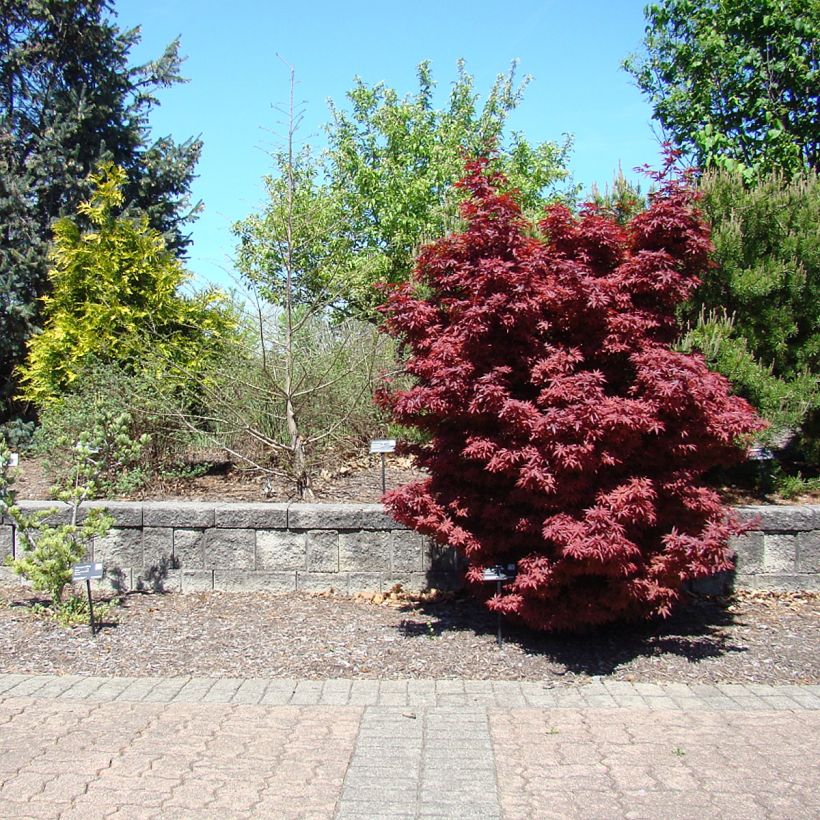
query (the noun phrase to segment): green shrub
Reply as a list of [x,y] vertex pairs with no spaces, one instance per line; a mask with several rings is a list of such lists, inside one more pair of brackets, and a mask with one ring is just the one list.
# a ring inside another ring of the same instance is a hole
[[34,588],[47,593],[55,607],[61,603],[63,589],[72,580],[72,567],[84,558],[93,539],[104,537],[110,530],[114,520],[105,510],[98,508],[81,510],[82,505],[94,491],[97,468],[94,458],[97,441],[88,436],[74,447],[74,457],[71,473],[56,496],[69,507],[69,523],[51,524],[48,519],[56,510],[25,513],[17,506],[13,488],[14,476],[10,468],[10,450],[0,443],[0,514],[11,519],[16,527],[18,551],[17,557],[8,561],[14,572],[28,579]]
[[[50,278],[51,292],[43,300],[44,327],[41,333],[30,340],[27,361],[21,370],[22,396],[41,407],[56,403],[79,382],[90,360],[115,362],[133,374],[146,370],[145,355],[150,350],[153,361],[165,363],[163,371],[166,378],[179,371],[195,375],[202,372],[233,331],[233,316],[229,304],[215,291],[186,298],[179,291],[190,278],[158,232],[150,227],[146,216],[135,218],[121,212],[124,201],[125,172],[116,166],[105,165],[90,180],[94,187],[91,197],[79,205],[76,218],[63,218],[55,224]],[[91,225],[89,230],[81,230],[81,221]]]
[[692,328],[683,341],[684,347],[702,349],[711,365],[729,378],[739,393],[750,400],[772,424],[771,437],[782,437],[788,430],[797,431],[803,460],[815,470],[820,464],[820,395],[817,378],[820,365],[820,185],[816,174],[810,171],[788,181],[776,173],[759,179],[753,186],[745,183],[741,173],[709,172],[700,180],[701,206],[712,228],[714,266],[703,275],[702,282],[683,314]]
[[[70,627],[88,624],[90,615],[88,602],[86,597],[82,595],[72,595],[58,603],[47,607],[40,604],[32,605],[32,611],[39,616],[52,620],[65,627]],[[112,602],[95,602],[94,607],[95,622],[99,623],[104,620],[111,619],[116,603]]]
[[[180,423],[181,401],[185,399],[174,383],[162,379],[162,362],[155,368],[150,366],[151,358],[146,356],[146,369],[138,373],[130,373],[120,364],[90,360],[70,390],[57,401],[43,408],[31,451],[43,457],[45,469],[53,481],[60,483],[65,480],[73,462],[72,447],[87,431],[102,443],[96,459],[99,469],[94,494],[110,495],[128,495],[138,490],[153,477],[178,468],[185,460],[190,450],[198,445],[199,437]],[[198,399],[192,388],[191,401]]]

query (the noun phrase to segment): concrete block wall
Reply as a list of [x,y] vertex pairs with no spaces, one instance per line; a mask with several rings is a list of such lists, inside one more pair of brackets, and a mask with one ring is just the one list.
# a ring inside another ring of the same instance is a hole
[[[105,506],[114,518],[114,526],[106,538],[97,540],[87,558],[104,563],[109,584],[125,589],[145,588],[193,592],[206,590],[283,592],[290,591],[386,591],[399,582],[405,590],[450,587],[458,583],[457,558],[453,551],[437,546],[392,520],[379,505],[335,505],[315,504],[152,502],[93,502],[92,506]],[[753,589],[820,590],[820,505],[810,506],[754,506],[737,508],[741,517],[754,522],[754,529],[734,541],[738,561],[734,586]],[[0,519],[0,561],[14,551],[14,531],[9,521]],[[21,502],[25,510],[53,509],[57,504],[47,502]],[[716,578],[697,588],[718,592],[728,579]],[[55,520],[64,519],[65,511],[56,513]]]
[[737,566],[734,584],[739,588],[767,590],[797,590],[820,591],[820,505],[788,506],[760,505],[740,507],[736,509],[743,520],[754,522],[753,529],[732,541],[737,555]]
[[[190,592],[210,590],[284,592],[298,590],[312,591],[373,592],[387,591],[396,584],[409,591],[452,586],[457,578],[455,552],[437,546],[391,519],[380,505],[160,502],[92,502],[86,507],[106,507],[115,522],[106,538],[96,539],[86,559],[104,563],[107,584],[122,589],[147,589]],[[14,536],[10,522],[0,519],[0,560],[13,552]],[[55,509],[61,505],[52,502],[20,502],[26,511]],[[48,519],[57,522],[68,520],[65,507]]]

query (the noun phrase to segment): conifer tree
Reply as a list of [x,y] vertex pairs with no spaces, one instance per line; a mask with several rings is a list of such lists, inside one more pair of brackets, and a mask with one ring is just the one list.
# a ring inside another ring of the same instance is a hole
[[90,192],[86,177],[103,161],[112,161],[126,170],[129,182],[125,190],[126,201],[147,215],[150,225],[163,233],[174,251],[182,251],[188,242],[183,229],[193,213],[188,194],[201,144],[193,139],[178,144],[168,137],[152,141],[149,130],[149,114],[158,103],[156,92],[181,81],[179,45],[175,40],[157,60],[135,68],[129,64],[130,51],[139,41],[139,29],[123,31],[114,24],[110,0],[0,0],[0,420],[12,414],[11,398],[16,388],[13,372],[25,355],[25,343],[38,323],[40,299],[47,291],[48,249],[53,221],[71,213]]

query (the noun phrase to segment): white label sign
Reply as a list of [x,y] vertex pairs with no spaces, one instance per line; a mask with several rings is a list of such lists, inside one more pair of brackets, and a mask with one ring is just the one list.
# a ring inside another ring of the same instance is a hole
[[77,581],[99,579],[103,577],[103,563],[90,563],[88,564],[78,564],[73,566],[72,571],[72,579],[75,583]]
[[389,440],[372,440],[370,443],[370,453],[391,453],[395,451],[396,445],[396,440],[391,439]]
[[18,453],[10,453],[9,456],[9,463],[8,461],[10,467],[17,467],[19,462],[19,457]]
[[506,565],[498,565],[483,569],[483,581],[508,581],[514,579],[516,575],[516,564],[508,564]]

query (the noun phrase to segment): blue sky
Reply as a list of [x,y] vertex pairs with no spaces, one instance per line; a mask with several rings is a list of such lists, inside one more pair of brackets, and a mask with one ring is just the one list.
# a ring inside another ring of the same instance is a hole
[[368,84],[384,81],[402,94],[416,91],[416,64],[429,58],[443,101],[456,74],[456,60],[464,58],[482,96],[513,59],[519,59],[519,74],[534,76],[523,102],[510,121],[511,128],[523,132],[530,141],[561,140],[565,132],[575,136],[570,168],[577,183],[606,185],[620,164],[629,178],[635,165],[658,162],[659,150],[648,106],[618,62],[639,47],[644,29],[643,0],[521,0],[506,2],[448,0],[404,2],[279,2],[274,0],[115,0],[120,27],[142,26],[142,44],[132,54],[136,62],[156,57],[175,36],[180,36],[189,83],[164,92],[152,119],[155,135],[201,136],[205,145],[193,193],[206,207],[193,229],[188,264],[199,280],[229,285],[234,245],[229,226],[262,204],[262,176],[271,169],[267,152],[281,146],[281,116],[274,107],[286,103],[289,73],[277,54],[295,67],[298,82],[297,97],[305,103],[305,119],[299,138],[316,146],[323,145],[322,125],[328,121],[327,98],[341,105],[357,74]]

